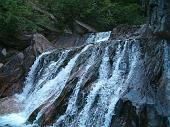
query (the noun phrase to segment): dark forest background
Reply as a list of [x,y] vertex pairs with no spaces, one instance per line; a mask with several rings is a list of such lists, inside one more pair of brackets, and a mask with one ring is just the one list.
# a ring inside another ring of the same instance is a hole
[[41,32],[48,30],[54,32],[63,32],[67,29],[71,30],[73,29],[73,25],[76,20],[83,22],[91,26],[99,31],[105,31],[110,30],[114,27],[120,24],[126,24],[131,25],[142,24],[145,20],[143,11],[138,0],[0,0],[0,42],[16,41],[17,42],[20,35],[24,33],[28,33]]

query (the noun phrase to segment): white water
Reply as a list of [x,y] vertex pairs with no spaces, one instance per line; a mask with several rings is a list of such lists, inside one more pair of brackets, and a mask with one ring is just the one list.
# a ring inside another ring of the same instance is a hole
[[[131,41],[127,40],[123,43],[115,42],[119,44],[116,48],[115,55],[111,49],[112,45],[106,45],[102,47],[102,44],[110,38],[110,32],[105,32],[101,33],[97,33],[96,35],[92,35],[87,39],[86,43],[94,43],[94,45],[88,44],[80,51],[79,51],[68,60],[68,56],[71,50],[66,50],[61,53],[57,61],[53,61],[47,62],[45,58],[54,52],[48,52],[44,53],[38,57],[32,66],[28,75],[25,83],[25,87],[20,95],[16,95],[17,101],[23,104],[24,109],[18,113],[13,113],[2,116],[0,116],[0,126],[9,125],[13,127],[17,127],[32,126],[30,125],[25,125],[25,123],[33,112],[37,109],[44,105],[46,105],[39,112],[34,122],[36,125],[36,121],[44,114],[46,108],[56,100],[64,89],[70,79],[72,71],[77,67],[81,72],[78,76],[77,74],[78,80],[69,98],[68,102],[67,107],[64,113],[60,115],[53,124],[54,127],[60,127],[60,123],[66,127],[108,127],[110,125],[116,104],[126,90],[128,86],[133,79],[134,74],[137,73],[136,70],[137,65],[141,64],[140,61],[140,50],[138,45],[135,40]],[[88,92],[84,98],[82,98],[85,102],[82,106],[81,110],[78,108],[77,103],[79,95],[87,82],[87,78],[91,73],[98,63],[99,65],[98,69],[93,73],[98,73],[98,78],[89,84]],[[77,64],[82,60],[83,55],[88,54],[90,51],[90,55],[82,64],[82,66]],[[46,63],[41,67],[39,67],[40,62],[42,65],[42,59]],[[111,66],[110,60],[113,61]],[[71,116],[72,120],[68,120]],[[127,63],[129,66],[128,68]]]
[[[127,42],[124,46],[124,50],[122,51],[120,51],[120,47],[118,50],[116,56],[117,59],[115,63],[115,68],[112,73],[112,75],[109,79],[108,76],[108,69],[102,69],[104,65],[108,65],[108,61],[107,54],[105,54],[103,60],[103,61],[100,67],[100,76],[97,82],[98,83],[93,84],[93,87],[90,93],[87,98],[87,103],[81,112],[79,117],[79,121],[78,125],[81,127],[84,127],[93,125],[93,122],[97,121],[98,121],[97,125],[95,126],[100,126],[107,127],[110,125],[111,119],[114,114],[114,108],[117,102],[123,93],[126,89],[127,85],[126,87],[125,82],[123,85],[124,79],[122,79],[122,70],[119,69],[119,66],[121,62],[122,59],[123,61],[123,57],[125,54],[126,49],[127,45]],[[95,113],[92,114],[93,117],[96,118],[95,121],[92,121],[92,123],[89,123],[90,115],[90,109],[91,109],[97,95],[101,96],[100,97],[100,99],[98,102],[98,106]],[[135,57],[137,57],[137,55],[138,54],[133,54],[136,55]],[[136,62],[136,60],[133,61]],[[107,49],[106,52],[107,53]],[[103,122],[104,120],[104,124]]]
[[88,64],[85,68],[85,70],[81,77],[79,81],[76,85],[76,87],[71,97],[70,97],[66,111],[66,113],[64,115],[60,116],[61,117],[57,120],[55,125],[53,126],[58,126],[56,125],[59,121],[60,122],[65,119],[66,116],[68,115],[72,115],[76,114],[77,110],[76,104],[75,104],[77,100],[79,91],[80,91],[80,88],[83,84],[84,86],[83,81],[84,80],[86,73],[87,75],[87,72],[89,69],[94,63],[93,61],[95,60],[95,57],[93,53],[92,54],[88,62]]
[[[114,63],[112,64],[116,67],[113,70],[112,75],[113,76],[109,77],[110,66],[109,59],[109,53],[108,51],[109,47],[105,47],[105,51],[99,70],[99,77],[97,81],[93,85],[92,83],[92,88],[86,99],[86,104],[76,118],[70,123],[68,123],[67,118],[67,116],[72,115],[77,115],[77,111],[76,102],[79,90],[83,82],[82,81],[84,77],[83,75],[79,81],[75,89],[76,91],[74,95],[70,98],[66,113],[59,118],[54,125],[54,127],[56,126],[60,126],[60,123],[64,123],[64,126],[70,126],[68,127],[74,126],[83,127],[90,126],[88,127],[94,126],[99,127],[97,126],[109,127],[111,120],[111,119],[114,114],[114,109],[117,102],[121,96],[126,90],[128,86],[127,84],[129,84],[133,78],[135,73],[136,64],[141,64],[139,59],[140,59],[139,47],[134,45],[132,50],[130,51],[128,49],[128,43],[130,42],[126,41],[124,45],[123,50],[120,49],[122,49],[121,45],[118,47],[115,58],[116,58]],[[129,58],[131,62],[131,69],[127,78],[127,80],[123,79],[123,75],[124,75],[126,68],[127,70],[126,65],[124,68],[125,70],[121,70],[120,67],[121,64],[124,60],[125,54],[126,56],[127,51],[131,52],[130,54],[134,54]],[[93,111],[92,109],[93,109],[92,105],[94,105],[95,101],[95,100],[98,95],[99,99],[96,105],[97,108]],[[87,68],[88,68],[92,65],[88,64]],[[90,120],[93,118],[95,120]]]
[[[21,101],[25,98],[26,98],[31,89],[33,85],[33,83],[35,76],[36,70],[40,61],[41,58],[42,60],[42,57],[51,53],[52,52],[47,52],[43,53],[36,59],[34,63],[30,69],[30,70],[27,77],[26,76],[25,87],[23,90],[22,94],[19,94],[21,95],[17,98],[20,99]],[[16,96],[18,96],[17,94]]]
[[[36,89],[30,93],[28,92],[32,89],[30,88],[33,87],[33,79],[35,75],[34,73],[35,73],[37,65],[40,59],[41,58],[45,55],[50,53],[51,52],[47,52],[39,56],[34,63],[32,67],[26,80],[26,86],[21,94],[16,96],[19,98],[21,97],[23,102],[24,102],[25,107],[24,111],[20,113],[16,113],[10,114],[3,116],[0,117],[0,124],[1,126],[5,126],[7,124],[11,126],[20,126],[24,124],[22,123],[25,123],[31,113],[42,104],[52,96],[55,95],[55,96],[59,96],[67,81],[69,77],[69,75],[74,65],[80,54],[87,50],[90,45],[87,45],[79,54],[75,55],[75,57],[70,60],[66,67],[61,70],[55,78],[50,80],[43,85],[42,88],[39,88],[35,85],[34,87],[38,89]],[[29,93],[29,96],[27,96],[28,94]],[[61,62],[59,61],[58,61],[59,63]],[[20,98],[19,101],[21,101]],[[38,83],[37,85],[39,85]]]
[[[166,85],[166,90],[165,93],[166,91],[166,96],[167,100],[169,103],[168,102],[167,107],[170,107],[170,44],[168,42],[164,41],[164,76],[166,79],[166,83],[165,81]],[[169,112],[167,111],[163,111],[170,116],[170,110]],[[170,118],[168,118],[169,124],[170,122]]]
[[3,116],[0,117],[0,126],[5,126],[7,124],[13,127],[20,126],[24,124],[26,120],[22,114],[20,113],[15,114],[17,113],[12,113],[14,114],[10,114]]
[[107,32],[103,32],[95,33],[96,34],[93,33],[90,35],[86,41],[86,43],[97,43],[105,41],[108,41],[110,37],[111,33],[111,31]]

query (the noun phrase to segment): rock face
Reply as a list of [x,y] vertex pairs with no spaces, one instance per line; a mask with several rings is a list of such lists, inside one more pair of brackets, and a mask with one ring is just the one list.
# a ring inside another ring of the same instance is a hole
[[64,34],[60,36],[59,36],[51,43],[42,35],[37,33],[35,34],[34,34],[30,40],[30,46],[29,46],[22,51],[18,51],[14,49],[9,48],[7,49],[3,47],[5,46],[0,46],[0,98],[7,97],[5,96],[10,96],[16,93],[21,92],[24,85],[23,86],[25,78],[25,77],[34,61],[37,56],[46,51],[55,49],[56,48],[63,48],[74,47],[79,46],[84,44],[86,39],[88,38],[88,35],[81,36],[72,34]]
[[[142,0],[143,6],[148,11],[149,17],[149,21],[147,31],[147,36],[145,32],[144,37],[148,37],[142,43],[144,51],[145,67],[145,71],[146,79],[140,79],[146,81],[144,87],[143,85],[137,86],[128,92],[117,104],[117,115],[112,120],[111,126],[116,127],[122,126],[125,127],[169,127],[170,125],[169,121],[170,111],[169,106],[170,108],[169,93],[169,61],[169,57],[170,27],[169,23],[170,19],[170,0]],[[165,58],[160,60],[162,54]],[[161,50],[161,45],[166,47]]]
[[146,10],[149,17],[149,25],[152,31],[157,37],[168,40],[169,42],[170,40],[170,8],[169,10],[170,6],[170,1],[168,0],[141,0],[142,2],[142,4],[145,9]]
[[32,40],[33,50],[39,54],[40,54],[46,51],[54,49],[54,45],[47,40],[43,35],[36,33],[38,34],[34,34]]
[[83,41],[83,37],[79,36],[81,35],[73,34],[72,34],[67,33],[63,34],[57,37],[53,42],[57,48],[66,48],[79,46],[83,44],[84,42]]
[[54,43],[56,48],[66,48],[77,47],[85,44],[88,38],[92,35],[98,34],[96,33],[88,33],[81,36],[82,35],[75,34],[66,33],[62,34],[56,37],[56,39],[51,42]]
[[0,68],[0,92],[1,90],[0,96],[2,97],[9,96],[17,92],[16,90],[20,90],[21,86],[20,86],[23,79],[22,80],[23,76],[23,72],[24,74],[22,67],[23,62],[24,58],[24,54],[22,53],[21,53],[17,54],[18,55],[12,57],[11,60]]
[[[88,43],[82,46],[66,49],[60,49],[49,52],[45,52],[38,57],[32,66],[26,79],[25,86],[22,93],[16,96],[14,102],[16,106],[16,102],[21,103],[22,107],[18,109],[14,106],[12,110],[3,110],[2,113],[7,113],[7,115],[0,115],[0,122],[2,127],[6,125],[13,126],[17,125],[21,126],[25,123],[35,126],[45,126],[52,125],[56,127],[84,126],[89,127],[93,126],[96,127],[100,126],[111,127],[169,127],[169,86],[170,82],[169,78],[170,74],[169,68],[170,64],[170,46],[167,41],[159,38],[150,33],[145,34],[149,27],[145,25],[140,28],[129,28],[130,32],[123,33],[119,28],[114,30],[110,39],[106,40],[108,34],[104,33],[92,36],[91,42],[87,41]],[[12,116],[20,117],[21,121],[15,121]],[[118,31],[122,33],[114,39],[114,34],[119,32]],[[10,103],[14,101],[7,100],[2,103],[2,108],[4,103]]]
[[[37,56],[42,53],[48,50],[54,49],[55,47],[43,36],[39,34],[35,34],[32,39],[32,44],[28,47],[22,52],[15,51],[13,55],[6,60],[7,61],[1,61],[5,63],[1,63],[0,72],[0,98],[7,97],[5,96],[10,96],[14,94],[22,91],[23,86],[26,74],[28,73],[30,67],[33,63],[36,57]],[[5,56],[3,53],[2,55],[5,57]]]

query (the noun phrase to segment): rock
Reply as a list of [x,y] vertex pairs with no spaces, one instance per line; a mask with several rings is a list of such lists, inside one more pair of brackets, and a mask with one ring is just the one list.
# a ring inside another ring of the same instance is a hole
[[158,38],[162,38],[167,40],[170,41],[170,32],[166,31],[156,31],[158,32],[154,32],[154,35],[158,37]]
[[138,25],[131,26],[129,25],[120,25],[118,26],[112,30],[111,37],[113,39],[121,39],[119,40],[131,37],[132,38],[133,36],[133,39],[135,35],[136,37],[140,35],[141,37],[141,33],[145,33],[143,31],[147,30],[146,29],[146,25],[140,25],[142,26]]
[[38,55],[46,51],[55,49],[57,47],[55,46],[50,42],[42,35],[37,33],[38,34],[34,34],[32,40],[32,44],[23,51],[24,55],[28,57],[26,57],[25,56],[24,61],[23,65],[25,69],[26,73],[30,70],[29,69]]
[[83,45],[88,36],[88,35],[81,36],[77,34],[73,34],[65,33],[63,34],[58,36],[53,42],[57,48],[63,48],[74,47]]
[[20,52],[22,52],[15,49],[7,47],[0,45],[0,63],[6,64],[5,63],[9,61],[10,61],[11,57],[12,57]]
[[82,35],[86,33],[93,32],[97,32],[97,30],[91,26],[89,26],[89,25],[77,20],[75,20],[74,25],[74,30],[73,31],[81,35]]
[[16,113],[22,110],[23,109],[22,105],[23,107],[23,104],[16,101],[15,97],[7,97],[9,98],[4,98],[0,100],[0,115],[3,115],[7,113]]
[[[74,87],[75,89],[76,84],[78,81],[78,77],[85,73],[85,67],[84,69],[83,64],[85,64],[86,59],[89,57],[91,52],[90,51],[85,53],[80,57],[79,62],[76,63],[77,65],[73,70],[71,74],[69,80],[68,78],[67,84],[60,95],[59,98],[56,99],[55,102],[51,103],[48,102],[42,105],[33,112],[30,116],[28,120],[28,124],[29,122],[33,122],[37,115],[40,110],[43,109],[43,111],[46,111],[43,114],[37,121],[40,126],[45,126],[46,124],[50,124],[49,125],[55,121],[55,116],[61,114],[65,111],[66,106],[69,99],[69,97],[73,91]],[[97,73],[95,73],[97,70],[101,61],[101,56],[97,59],[99,59],[98,63],[97,61],[95,67],[91,68],[90,72],[92,72],[86,77],[85,81],[90,80],[89,83],[97,78]],[[80,51],[75,48],[73,50],[74,53],[70,56],[74,55],[75,52]],[[78,49],[81,48],[80,46]],[[79,66],[81,67],[76,67]],[[80,100],[82,99],[81,97]],[[50,98],[49,99],[50,101]]]
[[[99,76],[98,71],[99,73],[98,67],[99,68],[103,54],[104,49],[103,44],[111,45],[108,52],[110,60],[109,62],[110,64],[110,71],[114,67],[112,59],[114,58],[116,51],[119,45],[126,44],[122,41],[130,41],[126,43],[127,45],[126,50],[123,50],[123,45],[121,50],[125,51],[124,56],[118,56],[118,58],[122,58],[120,63],[118,67],[122,72],[122,78],[115,83],[117,83],[120,81],[126,84],[127,88],[121,96],[119,96],[120,98],[116,105],[115,115],[112,116],[112,121],[110,127],[168,127],[169,105],[169,77],[168,73],[169,63],[170,47],[165,47],[165,42],[153,36],[150,32],[145,35],[146,27],[140,29],[136,28],[128,29],[133,32],[127,32],[122,27],[119,31],[123,34],[117,33],[117,35],[125,35],[121,32],[125,32],[128,36],[125,36],[125,39],[115,41],[113,38],[105,43],[102,43],[99,47],[95,47],[95,43],[92,48],[93,49],[98,52],[92,53],[90,49],[85,52],[80,57],[78,61],[72,70],[69,78],[66,84],[58,97],[54,96],[50,98],[57,98],[53,102],[49,100],[46,101],[35,110],[32,114],[28,120],[31,123],[36,123],[41,126],[49,126],[54,123],[58,126],[67,126],[72,125],[78,126],[77,122],[71,123],[73,121],[79,121],[79,114],[77,117],[77,114],[81,113],[83,106],[88,105],[88,102],[86,102],[89,96],[87,96],[93,88],[92,89],[92,84],[95,83]],[[95,62],[99,62],[94,65],[94,68],[90,68],[82,83],[83,83],[77,96],[75,104],[77,112],[73,115],[67,114],[67,108],[69,101],[69,99],[74,92],[76,82],[80,81],[80,78],[84,72],[83,66],[89,58],[89,54],[93,54],[98,55],[100,56],[96,56]],[[108,93],[105,93],[100,95],[100,91],[98,91],[93,101],[91,108],[88,113],[89,118],[93,117],[95,119],[92,124],[94,125],[98,116],[100,117],[104,114],[97,115],[98,111],[100,113],[98,109],[98,105],[101,100],[99,98]],[[132,65],[129,58],[132,56],[131,51],[134,52],[140,51],[139,59]],[[43,67],[46,67],[47,63],[41,62],[39,63],[43,68],[39,70],[45,70]],[[50,57],[44,58],[49,62],[51,61],[47,58],[51,58],[56,53],[52,53]],[[42,113],[40,119],[36,119],[40,111]],[[139,46],[134,47],[131,43],[133,42]],[[36,76],[36,80],[40,79],[41,75]],[[109,75],[116,76],[108,71]],[[88,125],[92,125],[89,121],[92,120],[87,121]],[[164,50],[168,50],[166,54],[164,54]],[[60,119],[62,115],[65,119]],[[134,37],[140,37],[135,39],[134,41]],[[126,40],[126,38],[130,38],[130,40]],[[76,48],[71,48],[72,51]],[[114,84],[114,80],[111,84],[115,85]],[[164,68],[166,64],[167,68]],[[110,89],[113,87],[111,85]],[[133,68],[134,72],[131,69]],[[141,34],[142,36],[138,36]],[[142,38],[146,37],[146,39]],[[59,120],[59,122],[55,122]]]
[[3,65],[3,63],[0,63],[0,69]]
[[161,116],[154,110],[156,110],[153,105],[146,105],[142,106],[142,109],[138,110],[131,102],[127,100],[128,101],[119,100],[119,101],[116,106],[116,114],[120,114],[113,117],[111,127],[144,127],[167,127],[167,118],[163,116]]
[[9,96],[19,91],[21,91],[22,86],[21,82],[23,81],[23,76],[24,70],[22,66],[24,60],[24,56],[23,53],[18,53],[20,54],[15,55],[6,63],[0,68],[0,98],[7,96]]
[[3,61],[5,57],[3,53],[2,54],[3,47],[0,46],[0,62],[4,62]]
[[5,97],[10,96],[16,93],[21,92],[24,85],[24,81],[27,73],[28,73],[29,69],[33,63],[36,57],[40,54],[48,50],[51,50],[55,48],[43,35],[39,34],[35,34],[33,37],[32,42],[33,43],[22,52],[9,53],[13,56],[6,58],[6,62],[1,64],[0,71],[0,98],[4,98]]
[[[148,12],[150,17],[149,22],[149,24],[153,32],[154,33],[163,39],[168,39],[169,41],[169,34],[161,34],[163,33],[169,33],[170,31],[170,8],[169,10],[170,6],[170,1],[168,0],[150,0],[148,4],[147,2],[148,8]],[[146,1],[144,0],[143,0],[141,1]],[[160,34],[158,34],[159,32]]]
[[44,52],[50,50],[54,49],[55,46],[44,37],[43,35],[37,33],[33,35],[32,42],[32,46],[35,52],[39,53],[39,54]]
[[2,53],[5,57],[7,54],[7,52],[5,48],[3,50],[2,48]]
[[[86,43],[91,43],[87,41],[88,38],[92,38],[91,37],[96,35],[98,33],[88,33],[81,36],[78,34],[64,33],[65,34],[58,35],[52,42],[55,46],[57,48],[68,48],[80,46],[84,45]],[[91,41],[93,40],[88,40]],[[138,27],[140,27],[139,25]],[[101,33],[103,33],[102,31]],[[94,37],[93,39],[95,39]],[[96,39],[98,39],[97,37]]]

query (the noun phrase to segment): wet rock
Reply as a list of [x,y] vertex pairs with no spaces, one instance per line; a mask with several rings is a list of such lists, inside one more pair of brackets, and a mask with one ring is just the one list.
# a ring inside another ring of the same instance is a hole
[[37,56],[42,53],[48,50],[51,50],[55,48],[43,35],[39,34],[35,34],[33,37],[32,42],[33,43],[22,52],[14,52],[14,55],[11,49],[9,52],[12,56],[5,58],[3,65],[0,69],[0,98],[13,95],[15,93],[21,92],[24,85],[24,81],[25,77],[34,61]]
[[112,30],[111,38],[114,39],[121,39],[119,40],[124,39],[134,36],[132,35],[137,36],[138,36],[142,33],[144,32],[140,31],[136,31],[139,30],[146,30],[146,25],[140,25],[142,26],[138,25],[134,26],[124,25],[120,25],[118,26]]
[[168,127],[168,123],[167,118],[158,114],[158,113],[154,107],[154,105],[147,104],[143,105],[140,109],[136,109],[138,108],[134,106],[133,105],[130,101],[120,100],[118,102],[115,110],[116,114],[112,119],[112,123],[110,127],[118,127],[116,126],[125,127]]
[[34,34],[32,40],[31,45],[24,50],[23,52],[26,57],[25,56],[23,65],[26,71],[26,74],[29,70],[29,69],[33,63],[37,56],[38,56],[42,53],[47,51],[55,49],[56,47],[50,42],[42,35],[37,33],[38,34]]
[[6,52],[5,54],[4,56],[4,51],[7,51],[5,50],[4,49],[4,48],[0,46],[0,62],[3,62],[4,58],[5,60]]
[[[99,75],[99,68],[104,52],[105,46],[109,46],[109,56],[110,60],[113,58],[113,61],[110,61],[109,62],[113,71],[117,66],[121,70],[122,76],[121,80],[126,80],[123,83],[127,88],[122,94],[119,100],[116,105],[115,111],[115,115],[112,116],[112,121],[109,127],[140,127],[138,126],[147,127],[168,127],[168,121],[169,101],[167,93],[168,93],[168,89],[166,90],[169,80],[166,79],[164,68],[167,61],[164,60],[164,52],[166,43],[160,39],[155,38],[151,33],[149,36],[150,38],[142,39],[146,35],[148,38],[148,34],[142,34],[147,30],[142,28],[142,30],[135,30],[126,37],[130,39],[122,41],[113,39],[104,44],[96,45],[98,44],[92,46],[93,48],[81,54],[78,61],[72,70],[73,70],[66,84],[59,97],[55,99],[54,103],[46,103],[51,100],[48,100],[42,105],[33,112],[28,121],[32,123],[34,122],[40,125],[40,126],[51,125],[57,121],[65,113],[64,119],[56,123],[56,126],[66,126],[73,125],[73,120],[76,127],[79,123],[79,119],[77,114],[73,115],[67,114],[66,111],[68,104],[69,98],[75,89],[75,86],[80,79],[84,71],[84,66],[88,63],[86,63],[90,56],[88,55],[93,51],[97,58],[95,61],[96,64],[90,69],[85,77],[86,77],[82,83],[84,84],[79,91],[76,103],[77,109],[77,113],[80,113],[86,104],[87,97],[92,90],[93,84],[98,81]],[[98,105],[100,94],[96,93],[96,96],[89,112],[88,111],[89,118],[98,119],[98,115],[96,116],[94,115]],[[119,66],[113,65],[116,59],[114,58],[118,47],[122,51],[124,51],[124,56],[118,56],[122,58],[119,62]],[[131,65],[133,61],[131,61],[132,54],[130,52],[134,53],[139,51],[139,58],[135,64]],[[90,119],[86,122],[91,125],[96,122]],[[42,113],[39,119],[34,120],[40,111]],[[166,55],[168,55],[166,59],[169,60],[169,49]],[[132,44],[136,44],[140,47],[133,47]],[[108,74],[110,78],[112,76],[111,71]],[[137,36],[140,34],[135,34],[141,32],[142,36]],[[134,36],[136,40],[131,39]],[[63,67],[68,65],[64,63]],[[69,57],[74,58],[71,54]],[[39,74],[38,77],[42,77]],[[127,79],[130,82],[126,82]],[[170,65],[168,63],[167,67]],[[135,71],[132,73],[131,71]],[[92,121],[91,123],[88,121]]]
[[23,107],[22,106],[24,105],[16,101],[15,97],[7,97],[9,98],[4,98],[0,100],[0,115],[4,115],[8,113],[16,113],[20,111],[22,111]]
[[[73,91],[77,82],[78,82],[78,76],[81,76],[83,72],[83,68],[82,68],[86,61],[86,58],[88,58],[90,54],[90,51],[86,51],[88,52],[82,54],[80,57],[79,63],[78,61],[76,64],[77,66],[74,67],[71,74],[69,80],[68,78],[67,84],[61,94],[58,99],[54,100],[56,101],[52,103],[48,103],[54,96],[52,96],[48,101],[47,99],[47,103],[45,103],[35,110],[30,116],[28,120],[28,123],[32,123],[35,119],[38,113],[38,112],[43,110],[44,113],[42,115],[36,122],[40,125],[43,126],[48,125],[54,122],[56,117],[58,117],[65,111],[69,97]],[[71,59],[75,54],[76,53],[69,53],[68,59]],[[83,48],[81,47],[77,48],[79,49],[76,48],[71,51],[73,52],[79,51],[79,50]],[[67,66],[65,64],[65,62],[63,66]],[[94,71],[91,72],[94,73]],[[82,67],[79,67],[80,66]],[[90,74],[89,75],[90,77]],[[88,77],[87,78],[88,80]]]
[[169,0],[150,0],[148,4],[148,10],[150,18],[149,23],[150,27],[155,35],[163,39],[167,39],[170,40],[169,36],[170,28],[170,23],[169,25],[170,17],[170,12],[169,7],[170,9],[170,4]]
[[[54,126],[71,126],[88,125],[86,126],[105,125],[108,121],[108,126],[115,127],[168,127],[169,106],[170,102],[169,97],[169,62],[170,48],[166,41],[161,40],[149,33],[145,34],[146,27],[142,27],[141,29],[133,28],[126,32],[122,27],[120,30],[120,38],[117,39],[113,37],[109,40],[105,42],[86,45],[78,47],[74,47],[64,50],[55,50],[48,54],[43,55],[38,62],[38,64],[34,71],[33,75],[29,77],[33,83],[26,100],[25,100],[29,107],[28,124],[37,124],[40,126],[56,125]],[[26,49],[24,53],[20,53],[17,55],[19,60],[18,64],[22,66],[25,70],[27,72],[36,55],[45,50],[46,42],[44,46],[39,46],[40,42],[36,45],[36,39],[43,36],[37,35],[33,41],[32,45]],[[20,67],[11,67],[16,69],[15,77],[10,77],[11,80],[15,81],[22,76]],[[17,83],[6,90],[6,91],[10,91],[18,86]],[[2,71],[8,74],[12,73],[8,70]],[[35,101],[31,99],[35,97]],[[112,114],[114,110],[116,114]],[[71,100],[72,96],[75,99]],[[117,107],[114,109],[114,105]],[[108,120],[111,120],[110,124]],[[125,34],[122,33],[124,30]]]

